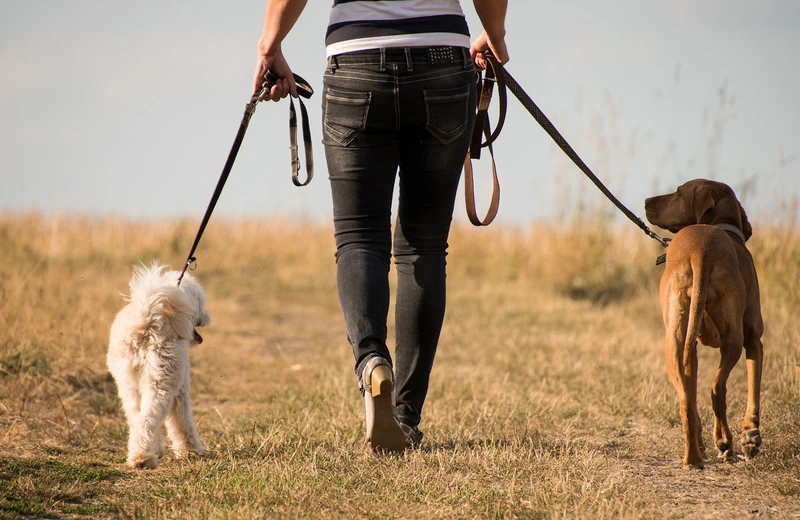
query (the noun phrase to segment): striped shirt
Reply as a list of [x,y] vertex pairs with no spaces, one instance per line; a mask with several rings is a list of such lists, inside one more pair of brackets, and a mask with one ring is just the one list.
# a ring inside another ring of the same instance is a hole
[[468,26],[458,0],[334,0],[326,36],[326,54],[330,56],[353,51],[386,47],[455,46],[470,48]]

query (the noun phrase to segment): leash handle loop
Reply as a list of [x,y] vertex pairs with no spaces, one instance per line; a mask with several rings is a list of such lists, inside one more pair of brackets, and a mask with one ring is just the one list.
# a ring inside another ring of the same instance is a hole
[[[492,171],[492,178],[493,182],[492,195],[487,213],[482,221],[477,215],[474,188],[474,174],[471,161],[471,152],[468,152],[464,162],[465,199],[467,214],[470,221],[474,226],[488,226],[493,221],[497,214],[499,209],[500,195],[500,186],[491,141],[487,146],[490,152]],[[487,116],[484,120],[483,131],[488,140],[490,137],[490,124]]]
[[[507,91],[502,74],[496,74],[500,64],[492,57],[484,72],[476,72],[476,80],[479,92],[476,115],[470,147],[464,162],[465,181],[464,186],[467,215],[471,223],[475,226],[488,226],[495,218],[499,209],[500,195],[500,186],[492,144],[497,138],[504,125],[507,112]],[[477,215],[474,188],[474,172],[471,161],[480,159],[481,151],[484,147],[488,147],[491,159],[492,177],[493,184],[491,200],[485,217],[481,220]],[[492,97],[495,83],[498,87],[498,94],[500,101],[499,117],[497,127],[492,132],[488,112]],[[484,136],[486,140],[482,141]]]
[[[262,84],[262,89],[252,97],[251,101],[254,100],[263,101],[263,99],[280,78],[271,70],[268,70],[265,76],[265,80]],[[303,78],[293,72],[292,76],[296,84],[298,96],[308,99],[312,97],[314,91],[310,84]]]
[[291,175],[292,181],[295,186],[302,187],[308,185],[314,176],[314,166],[312,145],[307,110],[302,100],[298,98],[300,106],[302,121],[302,132],[306,165],[306,179],[303,183],[299,179],[300,162],[299,159],[297,139],[297,115],[295,106],[293,100],[290,98],[289,124],[291,167],[292,170]]
[[[306,180],[302,183],[299,178],[300,165],[297,140],[297,114],[293,99],[290,95],[289,120],[290,151],[291,177],[294,185],[300,187],[308,185],[314,176],[314,169],[313,150],[310,127],[307,110],[302,98],[310,99],[314,92],[310,84],[300,76],[293,72],[293,78],[295,82],[300,106],[302,121],[302,132],[306,165]],[[267,94],[279,79],[271,69],[266,74],[261,90],[251,98],[251,103],[261,101]]]

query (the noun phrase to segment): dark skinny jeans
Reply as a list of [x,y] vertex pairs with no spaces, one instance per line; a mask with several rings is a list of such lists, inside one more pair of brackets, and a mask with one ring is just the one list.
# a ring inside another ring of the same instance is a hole
[[[474,121],[476,94],[474,67],[465,48],[439,48],[385,49],[353,52],[330,58],[324,78],[323,103],[324,142],[332,193],[335,232],[338,294],[348,337],[355,356],[356,373],[360,378],[364,363],[377,354],[392,363],[387,343],[387,320],[390,298],[388,274],[392,252],[395,258],[397,281],[395,316],[395,367],[397,411],[402,422],[414,427],[419,424],[445,312],[446,293],[445,276],[448,239],[458,184]],[[399,194],[397,220],[392,244],[391,219],[393,192],[399,169]]]

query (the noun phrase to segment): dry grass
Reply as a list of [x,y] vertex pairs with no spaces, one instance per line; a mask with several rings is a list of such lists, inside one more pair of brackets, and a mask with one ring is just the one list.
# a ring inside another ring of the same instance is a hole
[[[659,247],[632,227],[536,225],[529,228],[455,228],[451,241],[448,312],[423,423],[427,444],[403,457],[374,457],[363,448],[361,404],[336,298],[331,230],[304,223],[213,220],[201,245],[197,273],[209,293],[214,322],[193,352],[193,396],[201,437],[212,450],[210,457],[185,460],[166,459],[157,471],[137,472],[124,467],[126,428],[104,361],[108,331],[134,263],[155,258],[180,266],[196,227],[194,222],[138,222],[11,215],[0,216],[0,517],[167,517],[260,518],[264,517],[497,518],[699,518],[790,517],[800,515],[800,369],[798,315],[800,308],[800,233],[796,227],[757,229],[749,245],[758,263],[767,331],[761,455],[753,461],[730,464],[710,460],[703,473],[681,469],[682,441],[676,396],[665,375],[657,287],[661,269],[653,265]],[[700,352],[706,446],[711,446],[709,387],[718,353],[704,347]],[[746,371],[740,362],[729,383],[731,422],[738,427],[744,408]]]

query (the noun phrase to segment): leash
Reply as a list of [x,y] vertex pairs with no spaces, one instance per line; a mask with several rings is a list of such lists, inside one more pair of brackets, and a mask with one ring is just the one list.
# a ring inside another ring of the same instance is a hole
[[[182,271],[177,281],[178,287],[188,268],[196,269],[196,258],[194,254],[211,216],[232,168],[250,121],[255,111],[257,105],[275,84],[278,78],[272,72],[268,70],[261,90],[251,97],[246,106],[239,128],[217,184],[200,225]],[[289,127],[291,155],[291,177],[294,184],[299,187],[305,186],[312,180],[314,173],[313,154],[307,110],[301,98],[310,99],[314,92],[309,83],[295,73],[294,78],[297,88],[302,119],[302,129],[306,166],[306,180],[302,183],[299,178],[300,165],[297,140],[297,115],[294,103],[290,95]]]
[[[668,245],[669,239],[660,237],[654,232],[638,217],[620,202],[589,168],[545,115],[511,75],[492,55],[486,55],[487,66],[484,73],[478,72],[477,79],[480,89],[478,108],[471,146],[465,161],[465,185],[468,215],[472,223],[477,226],[489,225],[496,215],[499,202],[499,186],[493,153],[491,145],[497,138],[504,124],[507,110],[507,97],[506,90],[510,90],[525,108],[561,149],[614,205],[627,217],[650,237],[658,241],[665,249]],[[489,210],[484,220],[478,219],[475,211],[474,186],[471,159],[479,159],[481,147],[488,147],[491,154],[494,186]],[[493,133],[489,124],[488,111],[495,82],[497,84],[500,103],[498,124]],[[486,141],[482,143],[482,135],[486,137]]]

